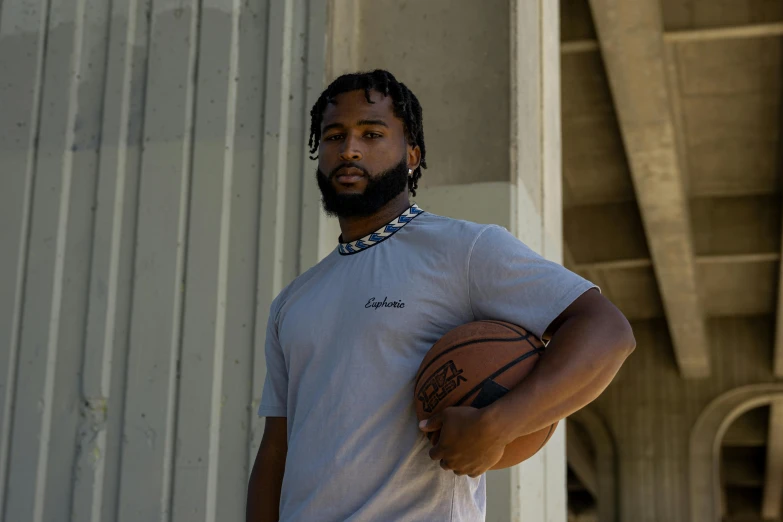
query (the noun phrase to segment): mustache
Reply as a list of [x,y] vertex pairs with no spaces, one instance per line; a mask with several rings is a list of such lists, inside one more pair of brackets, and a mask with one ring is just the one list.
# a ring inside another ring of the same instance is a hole
[[369,172],[362,167],[352,162],[348,162],[339,165],[330,172],[328,177],[330,180],[334,178],[339,170],[346,168],[353,168],[357,169],[361,171],[365,177],[369,177]]

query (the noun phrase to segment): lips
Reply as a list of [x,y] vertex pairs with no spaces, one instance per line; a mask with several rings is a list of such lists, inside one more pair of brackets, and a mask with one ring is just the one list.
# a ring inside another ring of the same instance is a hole
[[346,184],[349,183],[353,183],[357,182],[363,178],[363,176],[361,175],[337,175],[336,180],[340,183]]
[[354,167],[347,167],[339,170],[335,176],[336,181],[343,184],[348,184],[355,183],[359,181],[364,178],[364,174],[362,170]]

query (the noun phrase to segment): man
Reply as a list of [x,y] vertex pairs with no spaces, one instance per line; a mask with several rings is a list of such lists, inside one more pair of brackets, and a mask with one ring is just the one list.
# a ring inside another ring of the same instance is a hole
[[[336,522],[348,521],[401,522],[478,521],[485,517],[485,472],[499,460],[508,441],[550,425],[589,403],[603,391],[636,344],[627,320],[588,281],[537,255],[501,227],[481,225],[437,216],[410,204],[409,195],[415,196],[422,168],[426,167],[421,105],[411,91],[386,71],[340,76],[324,92],[311,111],[311,153],[318,152],[317,178],[326,212],[338,217],[342,233],[335,251],[284,289],[271,306],[266,342],[267,377],[258,414],[266,417],[266,426],[249,484],[247,521]],[[440,337],[456,326],[480,319],[498,319],[518,324],[548,341],[547,353],[527,379],[504,397],[484,409],[452,407],[418,427],[414,409],[413,380],[423,356]],[[441,435],[433,448],[425,434],[439,430]]]

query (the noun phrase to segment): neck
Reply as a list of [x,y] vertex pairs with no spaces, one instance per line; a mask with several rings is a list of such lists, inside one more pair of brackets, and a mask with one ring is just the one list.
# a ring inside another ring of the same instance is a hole
[[370,216],[362,217],[339,217],[339,222],[341,230],[341,242],[346,243],[351,242],[366,236],[374,232],[400,215],[411,206],[409,199],[408,191],[406,190],[385,205],[374,214]]

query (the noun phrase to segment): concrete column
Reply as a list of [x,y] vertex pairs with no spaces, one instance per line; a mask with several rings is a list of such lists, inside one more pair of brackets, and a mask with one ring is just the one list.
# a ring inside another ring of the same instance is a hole
[[[557,3],[543,0],[432,0],[421,2],[331,0],[326,72],[329,80],[346,71],[386,68],[412,89],[422,103],[429,169],[424,172],[415,202],[427,210],[450,217],[503,225],[537,251],[554,261],[562,262],[561,179],[560,153],[559,24]],[[521,466],[488,474],[488,522],[566,521],[565,452],[565,427],[562,423],[544,450]]]
[[[559,20],[558,3],[545,0],[511,0],[511,127],[510,145],[511,159],[511,214],[510,231],[548,259],[563,263],[560,98]],[[497,478],[488,498],[498,515],[507,504],[510,508],[510,517],[494,515],[488,520],[538,521],[554,522],[567,520],[565,425],[564,420],[543,450],[521,465],[508,470],[510,490],[506,495]]]

